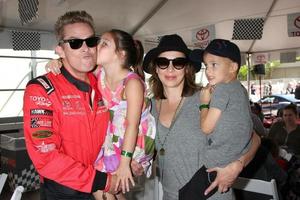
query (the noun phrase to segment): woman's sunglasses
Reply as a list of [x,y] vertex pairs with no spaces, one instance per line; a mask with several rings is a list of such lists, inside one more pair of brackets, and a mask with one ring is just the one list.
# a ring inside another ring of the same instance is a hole
[[187,59],[182,57],[178,57],[174,59],[170,59],[163,57],[158,57],[154,60],[154,64],[161,69],[167,69],[169,66],[171,61],[173,66],[176,70],[180,70],[182,69],[188,64],[188,60]]
[[84,41],[88,47],[91,48],[97,46],[97,45],[99,42],[99,37],[93,36],[94,37],[90,37],[85,39],[72,39],[62,40],[58,43],[60,44],[65,43],[69,43],[70,47],[73,49],[78,49],[82,47]]

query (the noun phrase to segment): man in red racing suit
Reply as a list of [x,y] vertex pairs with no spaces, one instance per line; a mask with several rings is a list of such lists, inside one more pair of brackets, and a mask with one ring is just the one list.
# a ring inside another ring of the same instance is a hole
[[[114,183],[115,177],[99,171],[95,170],[93,165],[104,141],[109,119],[109,114],[106,108],[103,104],[101,95],[97,89],[96,78],[90,72],[95,65],[96,57],[96,47],[97,43],[88,42],[86,38],[93,38],[94,32],[90,24],[81,21],[77,22],[72,21],[64,31],[63,37],[68,38],[80,38],[77,40],[83,40],[80,48],[74,48],[67,42],[57,46],[56,51],[60,56],[65,67],[61,69],[62,73],[56,76],[50,73],[36,78],[30,81],[26,88],[24,96],[24,131],[27,150],[32,161],[43,182],[43,187],[46,199],[92,199],[91,192],[98,190],[109,190],[115,187],[108,187]],[[69,12],[68,17],[80,15],[89,15],[83,11]]]
[[[96,173],[93,164],[104,141],[104,137],[106,132],[109,116],[107,110],[104,106],[100,95],[96,88],[96,81],[93,75],[89,74],[90,85],[75,79],[63,67],[62,74],[57,76],[50,74],[34,79],[28,83],[24,98],[24,130],[26,138],[26,143],[28,152],[37,170],[41,176],[82,192],[91,192]],[[90,104],[90,95],[93,90],[95,93],[92,107]],[[100,178],[106,185],[106,175],[99,173]]]

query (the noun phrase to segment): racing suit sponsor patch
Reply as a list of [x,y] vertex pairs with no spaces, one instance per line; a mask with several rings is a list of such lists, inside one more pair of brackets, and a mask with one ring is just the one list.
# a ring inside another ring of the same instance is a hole
[[85,110],[85,109],[81,102],[79,101],[75,101],[75,109],[78,110]]
[[37,128],[41,127],[52,128],[52,119],[40,117],[35,117],[31,118],[31,125],[30,123],[31,128]]
[[33,131],[32,136],[33,138],[42,139],[51,137],[53,134],[54,133],[48,130],[39,130],[34,132]]
[[34,146],[38,149],[37,150],[43,153],[47,153],[53,151],[56,147],[56,145],[54,143],[46,144],[45,143],[43,140],[42,143],[39,145]]
[[36,104],[34,105],[40,106],[44,106],[48,107],[52,105],[51,101],[47,98],[42,96],[30,96],[30,100],[34,102]]
[[65,110],[73,110],[73,108],[71,102],[68,100],[64,100],[62,103],[62,107],[63,105],[62,109]]
[[53,111],[52,110],[44,109],[31,109],[30,111],[30,115],[39,115],[52,116],[53,115]]

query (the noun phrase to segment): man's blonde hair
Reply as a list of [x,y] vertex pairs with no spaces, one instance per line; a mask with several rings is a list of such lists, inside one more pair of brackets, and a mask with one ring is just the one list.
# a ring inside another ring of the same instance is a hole
[[63,15],[59,17],[55,24],[54,29],[55,27],[55,34],[58,41],[62,40],[64,36],[64,27],[69,24],[80,23],[85,23],[89,25],[92,29],[95,34],[94,22],[93,19],[90,14],[89,14],[85,11],[70,11],[68,12],[67,12]]

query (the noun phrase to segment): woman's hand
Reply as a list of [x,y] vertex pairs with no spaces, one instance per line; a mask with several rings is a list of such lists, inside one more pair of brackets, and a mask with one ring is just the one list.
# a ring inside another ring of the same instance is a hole
[[215,179],[211,184],[205,191],[205,195],[206,195],[212,191],[215,187],[218,187],[218,191],[221,193],[227,192],[228,190],[232,185],[240,173],[243,169],[244,166],[243,165],[240,161],[237,160],[232,162],[225,167],[223,168],[217,167],[208,169],[207,172],[211,172],[216,171],[217,173],[217,175]]
[[45,68],[46,72],[50,72],[54,74],[55,75],[57,75],[61,73],[60,68],[62,67],[62,63],[61,63],[60,59],[52,59],[54,60],[50,60],[46,65]]
[[117,176],[116,187],[115,185],[116,192],[117,190],[120,186],[123,193],[128,192],[130,191],[129,180],[131,183],[133,187],[135,184],[132,175],[131,170],[129,166],[125,164],[121,164],[123,163],[121,162],[118,168],[114,174],[118,175]]

